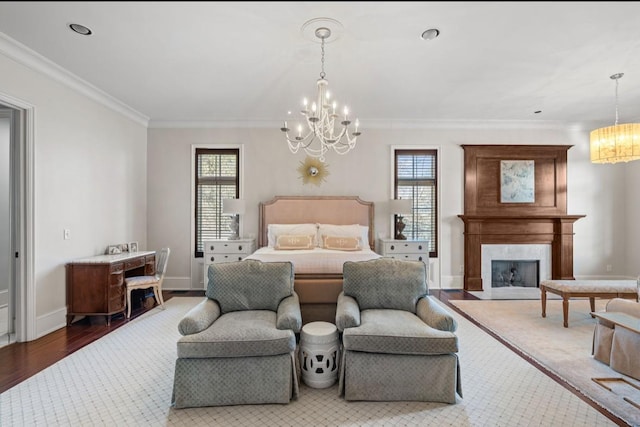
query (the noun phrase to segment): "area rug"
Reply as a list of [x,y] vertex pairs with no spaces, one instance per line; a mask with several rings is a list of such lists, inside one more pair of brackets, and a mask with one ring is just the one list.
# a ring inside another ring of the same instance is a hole
[[[596,320],[591,317],[588,299],[569,301],[569,328],[563,328],[562,301],[547,301],[547,318],[541,318],[541,301],[479,301],[459,300],[449,301],[468,317],[529,357],[557,376],[582,394],[632,425],[640,425],[640,410],[624,400],[623,397],[607,390],[592,380],[592,378],[623,378],[635,385],[640,385],[640,382],[625,376],[611,369],[591,356],[593,335]],[[607,300],[596,300],[596,310],[604,310]]]
[[178,426],[227,426],[242,427],[265,426],[472,426],[561,426],[566,427],[615,426],[613,421],[519,356],[451,308],[445,307],[458,321],[459,354],[463,395],[455,404],[425,402],[348,402],[338,396],[337,385],[321,389],[311,388],[301,383],[299,399],[285,405],[248,405],[179,409],[171,408],[171,396],[176,355],[176,342],[180,337],[176,326],[186,312],[204,298],[200,297],[174,297],[166,301],[166,309],[155,308],[66,357],[43,371],[0,394],[0,426]]

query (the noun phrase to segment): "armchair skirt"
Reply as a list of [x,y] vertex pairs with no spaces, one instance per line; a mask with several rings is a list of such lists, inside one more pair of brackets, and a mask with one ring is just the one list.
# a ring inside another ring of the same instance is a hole
[[339,388],[347,400],[394,401],[399,400],[456,403],[456,392],[462,396],[459,369],[457,336],[452,332],[439,330],[428,326],[415,314],[401,310],[373,310],[363,310],[361,326],[345,329],[343,336],[343,354],[341,363],[340,384]]

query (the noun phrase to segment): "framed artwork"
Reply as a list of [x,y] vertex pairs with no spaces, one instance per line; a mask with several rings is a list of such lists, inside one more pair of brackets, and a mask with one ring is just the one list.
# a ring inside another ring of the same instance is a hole
[[120,254],[122,251],[120,245],[109,245],[107,249],[107,253],[110,255],[115,254]]
[[128,243],[124,243],[120,245],[122,252],[129,252],[129,245]]
[[535,200],[535,164],[533,160],[504,160],[500,162],[500,189],[501,203],[533,203]]
[[131,242],[127,245],[129,245],[129,252],[137,252],[138,250],[138,242]]

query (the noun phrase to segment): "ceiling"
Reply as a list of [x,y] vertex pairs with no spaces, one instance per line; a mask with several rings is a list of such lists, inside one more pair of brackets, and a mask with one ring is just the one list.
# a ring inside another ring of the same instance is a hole
[[[619,72],[626,74],[619,82],[619,123],[640,121],[640,2],[0,2],[0,31],[150,119],[150,126],[209,124],[215,126],[279,126],[291,110],[297,116],[303,95],[313,99],[320,72],[320,43],[301,28],[309,20],[322,17],[338,20],[343,26],[333,28],[339,37],[329,39],[325,52],[325,73],[337,102],[348,105],[354,117],[358,117],[363,128],[430,125],[441,122],[466,123],[503,122],[553,124],[578,126],[613,125],[615,120],[615,81],[608,77]],[[67,28],[70,23],[86,25],[94,34],[81,37]],[[428,28],[440,29],[440,37],[426,42],[419,36]]]

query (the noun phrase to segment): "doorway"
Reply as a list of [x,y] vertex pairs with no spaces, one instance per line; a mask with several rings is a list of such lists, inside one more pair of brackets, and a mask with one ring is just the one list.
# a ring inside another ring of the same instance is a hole
[[16,177],[15,173],[20,164],[16,164],[16,150],[13,126],[14,120],[14,111],[8,107],[0,106],[0,347],[7,345],[15,341],[15,313],[16,275],[14,263],[15,258],[13,252],[16,235],[15,213]]
[[5,186],[7,194],[0,196],[6,218],[0,218],[0,236],[8,236],[0,240],[0,255],[7,271],[1,275],[8,277],[5,281],[8,285],[3,297],[2,321],[6,323],[5,331],[0,336],[0,345],[4,346],[11,343],[31,341],[37,338],[35,309],[34,230],[35,132],[35,107],[21,100],[0,92],[0,112],[5,128],[8,122],[9,132],[8,143],[6,135],[0,141],[4,153],[9,153],[7,159],[0,169],[1,179],[8,181]]

